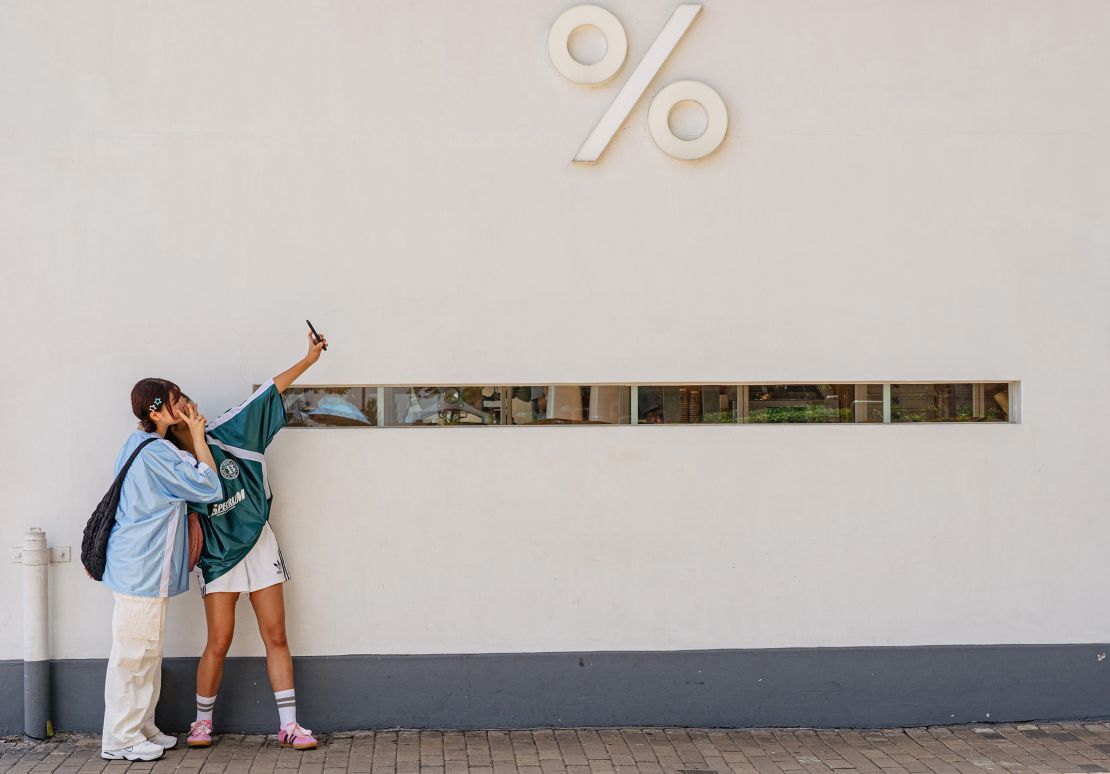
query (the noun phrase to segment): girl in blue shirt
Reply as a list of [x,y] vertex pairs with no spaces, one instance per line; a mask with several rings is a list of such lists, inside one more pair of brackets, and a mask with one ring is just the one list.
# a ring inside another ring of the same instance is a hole
[[[131,393],[132,409],[140,424],[123,445],[116,463],[116,473],[143,440],[156,439],[140,451],[123,482],[115,523],[109,536],[103,582],[114,594],[113,642],[106,675],[102,758],[152,761],[177,742],[175,738],[161,733],[153,721],[160,690],[166,600],[188,589],[188,541],[186,535],[186,501],[213,503],[221,500],[222,490],[211,453],[204,441],[205,418],[182,401],[180,388],[165,379],[143,379],[135,385]],[[169,427],[184,424],[196,441],[196,458],[164,439]]]

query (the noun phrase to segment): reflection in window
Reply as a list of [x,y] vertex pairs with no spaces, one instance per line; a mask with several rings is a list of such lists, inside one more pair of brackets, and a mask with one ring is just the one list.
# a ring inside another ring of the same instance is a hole
[[1007,383],[959,383],[955,384],[891,384],[891,421],[896,422],[1009,421],[1009,392]]
[[[547,424],[699,424],[784,423],[881,423],[885,421],[897,423],[936,422],[1010,422],[1011,383],[953,383],[937,384],[646,385],[405,386],[381,387],[368,385],[290,387],[282,396],[290,427],[360,427],[542,425]],[[633,416],[633,389],[636,408]]]
[[493,425],[501,423],[501,400],[502,388],[477,386],[457,387],[427,386],[386,388],[386,400],[385,425],[390,426],[438,425]]
[[735,423],[738,418],[737,386],[638,386],[637,405],[638,424],[660,424]]
[[341,387],[288,388],[282,395],[288,425],[296,427],[351,427],[372,426],[377,424],[377,390],[372,387]]
[[583,423],[606,424],[629,424],[631,420],[631,386],[587,385],[558,385],[553,386],[529,386],[512,388],[512,424],[564,424]]
[[847,422],[862,423],[883,421],[883,389],[881,384],[850,384],[844,385],[797,384],[793,385],[747,385],[747,423],[824,423]]
[[547,388],[532,386],[515,386],[510,389],[511,403],[510,409],[511,423],[519,425],[536,423],[547,418]]

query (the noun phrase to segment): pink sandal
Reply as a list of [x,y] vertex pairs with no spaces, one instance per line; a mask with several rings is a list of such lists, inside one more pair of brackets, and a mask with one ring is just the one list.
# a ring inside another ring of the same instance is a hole
[[187,739],[187,747],[209,747],[212,743],[212,737],[213,725],[211,720],[198,720],[191,724],[190,729],[190,733]]
[[297,750],[304,750],[315,749],[317,746],[317,741],[312,735],[311,731],[300,726],[296,722],[291,722],[281,729],[278,735],[278,743],[280,747],[292,747]]

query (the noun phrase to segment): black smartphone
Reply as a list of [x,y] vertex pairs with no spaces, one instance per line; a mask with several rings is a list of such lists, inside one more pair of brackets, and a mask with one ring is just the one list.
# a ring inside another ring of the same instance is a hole
[[[306,323],[308,326],[316,342],[320,342],[321,338],[310,321],[306,319]],[[323,347],[323,350],[326,351],[327,349],[326,343]]]

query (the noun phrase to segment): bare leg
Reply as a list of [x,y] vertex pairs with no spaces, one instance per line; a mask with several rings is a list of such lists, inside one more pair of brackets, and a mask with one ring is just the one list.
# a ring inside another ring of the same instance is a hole
[[208,634],[206,646],[199,663],[197,674],[197,693],[202,696],[216,696],[222,677],[224,661],[232,641],[235,622],[235,607],[239,596],[238,592],[214,592],[204,597]]
[[267,657],[267,670],[273,692],[288,690],[294,688],[293,667],[286,635],[283,584],[279,583],[257,591],[250,593],[250,600],[255,611],[260,633],[265,646]]

